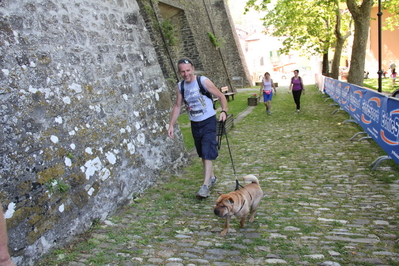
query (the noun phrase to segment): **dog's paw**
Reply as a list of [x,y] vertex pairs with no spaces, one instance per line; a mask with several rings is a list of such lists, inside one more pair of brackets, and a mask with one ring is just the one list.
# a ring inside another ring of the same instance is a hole
[[220,236],[225,236],[227,234],[228,230],[226,229],[222,230],[222,232],[220,234]]
[[249,222],[253,222],[255,219],[255,213],[253,213],[250,217]]

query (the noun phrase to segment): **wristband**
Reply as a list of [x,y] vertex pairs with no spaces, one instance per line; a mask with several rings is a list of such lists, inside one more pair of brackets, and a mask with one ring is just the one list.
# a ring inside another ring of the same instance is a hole
[[221,113],[225,113],[227,117],[227,112],[223,110],[222,109]]

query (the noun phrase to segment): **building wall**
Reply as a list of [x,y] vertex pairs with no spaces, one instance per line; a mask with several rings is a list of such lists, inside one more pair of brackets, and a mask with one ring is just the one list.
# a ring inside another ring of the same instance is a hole
[[[177,80],[180,78],[177,72],[176,61],[182,57],[187,57],[193,60],[196,69],[196,73],[205,75],[211,79],[217,87],[230,86],[234,90],[236,86],[232,80],[233,75],[242,77],[246,86],[251,86],[251,83],[244,56],[241,50],[239,41],[225,0],[211,0],[189,1],[167,0],[155,2],[148,0],[138,0],[141,7],[141,13],[144,18],[159,59],[163,71],[170,80]],[[165,46],[164,41],[169,38],[159,30],[159,26],[166,22],[173,27],[175,41],[173,46]],[[208,36],[210,32],[217,40],[219,46],[215,47]]]
[[[55,247],[66,243],[77,234],[89,228],[94,220],[102,220],[154,183],[160,170],[175,171],[187,163],[187,155],[177,126],[175,139],[167,138],[167,127],[175,93],[175,83],[178,79],[175,63],[180,56],[188,56],[194,60],[198,71],[212,78],[219,87],[230,82],[229,76],[246,76],[245,70],[235,43],[227,41],[222,49],[216,49],[209,40],[208,31],[218,36],[223,30],[224,36],[231,36],[223,1],[196,1],[56,0],[2,0],[0,6],[0,199],[5,211],[12,256],[17,265],[32,265],[39,257]],[[159,28],[165,18],[171,19],[177,43],[167,45],[167,31]],[[212,27],[212,12],[219,14]]]
[[[370,72],[370,77],[376,77],[378,70],[378,53],[379,49],[378,40],[378,6],[374,6],[371,12],[371,17],[373,18],[370,22],[369,51],[368,49],[367,53],[366,64],[365,70]],[[389,65],[391,60],[395,62],[397,67],[399,64],[399,51],[398,47],[399,41],[399,28],[397,25],[393,31],[389,30],[382,30],[382,45],[381,49],[382,57],[382,69],[390,73],[389,69]],[[381,19],[382,23],[382,27],[384,27],[386,22],[384,21],[391,15],[384,9]]]

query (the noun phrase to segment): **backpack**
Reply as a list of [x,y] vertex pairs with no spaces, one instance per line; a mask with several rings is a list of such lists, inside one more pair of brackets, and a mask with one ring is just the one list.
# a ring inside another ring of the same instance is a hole
[[[201,75],[197,75],[196,78],[198,85],[200,89],[200,93],[206,96],[210,99],[211,99],[213,104],[213,108],[216,109],[215,106],[215,102],[213,100],[212,94],[203,87],[201,80]],[[184,94],[184,80],[182,80],[180,84],[181,84],[181,86],[180,90],[184,101],[187,106],[187,102],[185,101]]]

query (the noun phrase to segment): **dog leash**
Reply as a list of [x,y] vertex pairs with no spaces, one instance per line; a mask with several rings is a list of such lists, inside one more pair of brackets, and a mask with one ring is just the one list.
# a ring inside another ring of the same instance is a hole
[[228,139],[227,132],[225,128],[225,122],[227,121],[218,121],[219,125],[217,137],[218,147],[218,149],[219,151],[221,146],[223,134],[226,136],[226,141],[230,157],[234,175],[236,178],[236,186],[235,190],[237,190],[241,187],[243,187],[239,182],[236,175],[236,171],[235,168],[231,151]]

